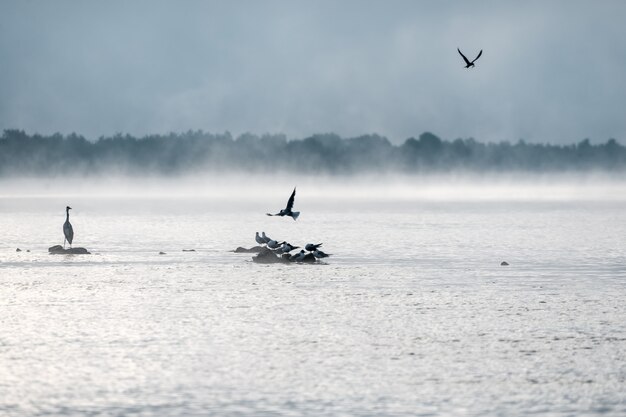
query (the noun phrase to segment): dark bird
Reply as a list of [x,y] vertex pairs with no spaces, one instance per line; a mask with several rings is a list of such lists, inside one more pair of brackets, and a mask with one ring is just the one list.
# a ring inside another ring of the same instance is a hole
[[462,57],[466,64],[465,68],[475,67],[474,62],[481,56],[483,51],[481,49],[480,51],[476,58],[472,61],[470,62],[466,57],[460,50],[458,47],[457,50]]
[[284,242],[282,247],[281,249],[283,253],[288,253],[293,250],[300,248],[301,247],[295,246],[294,246],[286,242]]
[[66,240],[70,245],[71,248],[74,234],[72,225],[69,221],[69,212],[72,208],[68,206],[66,206],[66,220],[64,224],[63,223],[64,243],[64,249]]
[[275,240],[269,240],[271,241],[267,242],[267,247],[271,249],[277,249],[287,242],[279,242]]
[[316,250],[321,246],[322,246],[322,243],[318,244],[313,244],[309,243],[305,245],[305,249],[312,252]]
[[266,243],[265,239],[260,236],[258,232],[256,232],[256,234],[255,239],[257,243],[261,245]]
[[266,215],[271,216],[291,216],[295,222],[296,218],[297,219],[300,214],[300,212],[296,212],[292,211],[293,206],[296,192],[296,188],[295,187],[287,203],[287,205],[285,209],[281,209],[279,213],[274,214],[266,213]]
[[332,254],[327,254],[320,250],[315,250],[313,253],[313,255],[317,258],[323,258],[328,257]]

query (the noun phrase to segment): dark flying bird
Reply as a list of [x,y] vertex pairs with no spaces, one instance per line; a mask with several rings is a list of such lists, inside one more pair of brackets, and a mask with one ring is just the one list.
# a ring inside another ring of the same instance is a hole
[[275,214],[266,213],[266,215],[271,216],[291,216],[295,222],[296,218],[297,219],[300,214],[300,212],[296,212],[292,211],[293,206],[296,192],[296,188],[295,187],[287,203],[287,205],[285,209],[280,210],[280,212]]
[[318,244],[313,244],[309,243],[305,245],[305,249],[312,252],[316,250],[321,246],[322,246],[322,243]]
[[66,220],[64,224],[63,223],[64,243],[64,249],[66,240],[70,245],[71,248],[74,233],[73,228],[70,222],[69,221],[69,212],[72,208],[68,206],[66,206]]
[[475,67],[474,62],[481,56],[483,51],[481,49],[480,51],[476,58],[472,61],[470,62],[460,50],[458,47],[457,49],[459,53],[462,57],[466,64],[465,68]]

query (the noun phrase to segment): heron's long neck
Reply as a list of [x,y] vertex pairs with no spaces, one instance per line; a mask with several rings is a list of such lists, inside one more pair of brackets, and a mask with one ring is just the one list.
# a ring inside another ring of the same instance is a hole
[[69,221],[69,209],[66,209],[66,221],[70,222]]

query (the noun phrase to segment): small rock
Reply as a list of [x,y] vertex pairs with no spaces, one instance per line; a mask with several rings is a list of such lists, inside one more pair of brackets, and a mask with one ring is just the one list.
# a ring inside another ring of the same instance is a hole
[[259,253],[265,250],[267,248],[259,246],[256,246],[249,249],[241,247],[237,247],[233,252],[238,253]]
[[50,254],[90,254],[90,253],[87,249],[80,247],[71,248],[65,249],[60,245],[51,246],[48,250]]
[[183,252],[195,252],[195,249],[182,249]]
[[165,255],[166,253],[161,251],[160,250],[159,255]]
[[503,266],[509,266],[509,263],[505,261],[502,261],[500,265]]
[[21,252],[22,251],[19,247],[18,249],[17,247],[16,252]]

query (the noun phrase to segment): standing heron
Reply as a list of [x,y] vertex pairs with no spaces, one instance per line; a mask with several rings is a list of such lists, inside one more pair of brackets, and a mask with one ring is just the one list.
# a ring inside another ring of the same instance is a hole
[[68,206],[66,206],[66,220],[64,224],[63,223],[64,243],[64,249],[66,240],[70,245],[70,249],[72,244],[74,234],[72,225],[71,224],[69,220],[69,212],[72,208]]

